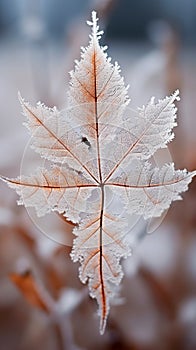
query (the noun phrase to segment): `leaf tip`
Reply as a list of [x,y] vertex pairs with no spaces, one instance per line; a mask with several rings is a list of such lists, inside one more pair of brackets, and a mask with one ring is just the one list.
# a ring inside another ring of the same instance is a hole
[[173,99],[177,101],[181,101],[180,100],[179,92],[180,94],[179,89],[178,89],[174,92],[173,97]]
[[22,96],[19,90],[18,93],[18,98],[21,105],[23,109],[23,111],[27,108],[28,104],[29,103],[25,102],[25,100]]
[[96,11],[94,9],[92,12],[92,21],[96,21],[95,22],[98,20]]
[[21,94],[19,90],[18,93],[18,98],[20,103],[23,104],[24,103],[24,99],[23,99]]
[[106,316],[104,317],[102,317],[100,321],[100,330],[99,328],[100,332],[100,335],[103,335],[105,331],[107,318]]
[[88,21],[88,19],[86,23],[88,24],[88,25],[93,27],[93,29],[96,29],[97,27],[97,20],[98,22],[97,14],[95,10],[93,10],[91,15],[92,19],[92,21]]
[[103,31],[99,31],[99,25],[98,27],[97,23],[99,19],[98,19],[96,11],[93,10],[92,13],[92,21],[87,21],[87,24],[92,27],[92,35],[90,35],[91,40],[93,38],[97,38],[98,40],[100,39],[102,34],[103,34]]
[[4,176],[0,175],[0,180],[2,180],[4,182],[8,182],[10,180]]

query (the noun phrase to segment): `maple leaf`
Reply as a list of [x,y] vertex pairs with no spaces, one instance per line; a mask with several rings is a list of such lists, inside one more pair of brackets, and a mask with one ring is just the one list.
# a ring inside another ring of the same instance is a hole
[[19,204],[35,208],[38,216],[54,211],[64,215],[67,219],[76,224],[73,230],[75,238],[71,256],[73,260],[81,263],[79,274],[80,280],[84,283],[88,282],[91,297],[96,298],[99,306],[100,322],[100,333],[104,332],[111,301],[123,276],[120,260],[130,255],[131,250],[125,236],[129,231],[128,216],[134,214],[141,215],[146,219],[160,216],[170,205],[172,201],[181,199],[180,193],[186,191],[188,186],[196,172],[187,172],[187,170],[175,170],[173,164],[167,164],[159,168],[155,167],[150,163],[150,159],[158,149],[166,147],[173,137],[172,129],[176,124],[176,109],[174,102],[179,99],[177,91],[171,96],[157,102],[151,99],[147,106],[137,110],[135,113],[127,114],[127,107],[129,100],[123,78],[120,75],[120,69],[117,63],[113,65],[105,52],[106,48],[99,45],[99,41],[102,33],[98,28],[96,13],[92,11],[92,22],[87,22],[92,28],[89,46],[82,49],[81,60],[76,62],[75,70],[70,73],[71,79],[68,95],[68,109],[64,112],[59,112],[56,108],[50,109],[39,103],[34,108],[20,97],[24,114],[27,118],[26,125],[32,135],[32,147],[43,157],[55,163],[50,169],[40,168],[31,176],[21,176],[16,179],[9,179],[2,177],[20,196]]

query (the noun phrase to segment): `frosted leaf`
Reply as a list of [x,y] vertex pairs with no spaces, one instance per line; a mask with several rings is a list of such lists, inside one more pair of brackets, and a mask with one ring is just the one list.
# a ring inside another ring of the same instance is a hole
[[147,218],[160,216],[164,210],[168,209],[172,201],[181,199],[180,194],[188,189],[188,185],[196,172],[189,173],[185,170],[175,170],[173,164],[166,164],[161,169],[155,168],[149,162],[150,157],[160,148],[166,147],[173,137],[172,129],[176,124],[176,109],[174,102],[179,99],[177,90],[173,95],[155,103],[153,98],[147,106],[130,113],[127,107],[129,102],[126,88],[117,63],[112,64],[105,51],[106,47],[101,47],[99,43],[102,33],[98,28],[96,13],[92,12],[92,21],[87,22],[92,28],[89,46],[81,51],[81,59],[70,74],[71,78],[68,94],[68,109],[60,112],[55,107],[51,109],[39,103],[34,108],[20,97],[24,115],[27,117],[26,125],[31,134],[31,143],[36,152],[53,163],[51,169],[40,168],[31,176],[22,176],[16,179],[1,178],[11,187],[15,189],[20,197],[19,204],[23,204],[27,207],[34,207],[39,216],[52,211],[57,211],[76,224],[73,231],[75,238],[71,254],[72,260],[80,262],[79,277],[83,283],[88,283],[91,297],[96,298],[99,306],[100,324],[100,333],[104,332],[109,311],[111,298],[115,297],[117,288],[124,274],[119,261],[132,253],[128,241],[127,236],[130,230],[130,214]]
[[129,167],[126,168],[126,172],[122,171],[117,177],[113,177],[107,182],[107,186],[110,186],[114,192],[118,191],[119,196],[126,206],[127,211],[131,214],[136,214],[141,215],[146,219],[160,216],[164,210],[168,209],[172,201],[178,200],[182,199],[179,193],[185,192],[188,188],[188,184],[192,181],[192,177],[196,174],[196,172],[187,172],[187,170],[174,170],[174,163],[165,165],[161,168],[153,168],[150,163],[134,159],[130,162]]
[[65,168],[53,167],[53,170],[47,170],[43,168],[38,168],[36,174],[29,176],[22,176],[18,178],[8,180],[4,177],[4,181],[8,181],[8,185],[16,190],[17,193],[20,197],[18,204],[23,204],[27,207],[35,207],[38,216],[42,216],[52,211],[56,211],[61,214],[63,213],[67,218],[73,222],[79,222],[79,213],[86,210],[86,200],[90,195],[93,187],[95,186],[89,178],[86,178],[81,174],[69,169]]
[[[120,124],[117,127],[113,125],[110,131],[114,137],[107,142],[103,144],[103,151],[104,157],[108,161],[103,166],[103,172],[105,180],[108,180],[113,173],[120,167],[125,165],[134,158],[147,159],[151,157],[158,149],[163,148],[173,139],[174,135],[172,132],[173,127],[177,125],[175,120],[177,110],[174,104],[175,100],[179,101],[179,91],[177,90],[173,95],[155,103],[154,99],[153,97],[147,106],[137,110],[135,113],[127,109],[126,112],[130,114],[125,116],[125,120]],[[107,137],[105,130],[103,131],[103,137]],[[107,163],[110,159],[110,164]]]
[[[67,164],[71,167],[77,169],[82,169],[86,171],[96,178],[97,176],[98,178],[97,165],[94,161],[96,159],[95,146],[95,141],[92,137],[90,151],[87,146],[82,140],[88,133],[89,126],[82,124],[74,128],[67,116],[69,113],[66,114],[58,111],[56,107],[50,109],[39,102],[36,107],[32,107],[29,103],[25,102],[19,94],[19,98],[23,109],[23,114],[27,117],[27,121],[24,124],[29,130],[32,136],[31,141],[32,148],[37,152],[41,154],[41,156],[52,161],[63,164]],[[69,109],[74,113],[76,111],[74,107]]]

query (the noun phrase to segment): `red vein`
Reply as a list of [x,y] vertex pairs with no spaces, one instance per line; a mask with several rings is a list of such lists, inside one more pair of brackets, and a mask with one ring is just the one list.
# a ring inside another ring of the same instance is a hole
[[97,182],[98,182],[96,178],[94,176],[89,170],[80,160],[74,153],[72,153],[70,149],[65,145],[63,141],[56,136],[34,113],[29,109],[25,103],[24,102],[24,106],[27,110],[42,126],[42,127],[46,129],[49,134],[59,142],[66,151],[68,151],[73,158],[81,165],[83,169],[85,169],[90,176]]
[[94,99],[96,97],[91,94],[91,93],[85,86],[76,76],[75,74],[75,78],[77,81],[86,92],[86,93]]
[[104,254],[103,256],[105,261],[112,274],[114,278],[118,276],[119,273],[114,272],[112,268],[110,263],[109,263],[107,258]]
[[85,262],[83,267],[82,271],[83,275],[85,271],[88,265],[88,264],[93,258],[94,257],[99,253],[99,249],[95,249],[97,250],[93,251],[93,253],[91,253],[91,254]]
[[148,199],[152,202],[153,205],[156,205],[161,203],[162,202],[155,199],[151,196],[149,194],[144,187],[143,190]]
[[96,53],[94,48],[93,62],[94,78],[94,85],[95,107],[96,128],[96,132],[97,138],[96,137],[97,144],[97,154],[98,164],[99,176],[101,192],[101,200],[100,221],[100,226],[99,245],[99,249],[100,253],[99,258],[99,268],[101,287],[102,310],[102,314],[101,318],[102,322],[102,327],[107,314],[106,301],[105,289],[103,271],[103,223],[104,201],[104,188],[102,184],[102,177],[101,168],[100,155],[99,134],[99,124],[98,120],[97,101],[97,78],[96,73],[97,75],[96,60]]
[[[167,104],[161,109],[157,116],[154,117],[153,120],[148,123],[147,126],[142,133],[138,139],[131,145],[127,151],[110,172],[104,182],[108,181],[109,179],[112,175],[117,169],[119,166],[125,159],[128,155],[142,139],[143,137],[149,129],[154,121],[159,118],[162,112],[167,108],[170,103],[174,103],[169,100]],[[145,114],[145,111],[144,112]]]
[[107,183],[104,185],[110,186],[114,186],[128,188],[134,188],[139,189],[148,188],[159,187],[163,187],[175,184],[181,181],[183,181],[187,179],[187,178],[192,175],[187,175],[186,177],[179,179],[172,180],[165,183],[155,183],[153,184],[151,183],[147,185],[131,185],[120,183],[110,182],[112,183]]
[[85,230],[100,220],[100,219],[98,216],[97,218],[86,225],[84,225],[86,226],[80,229],[81,231]]
[[87,242],[99,229],[99,226],[97,227],[94,229],[93,228],[93,232],[92,230],[89,235],[82,241],[78,247],[79,248],[81,248],[83,244]]
[[106,299],[104,282],[103,269],[103,221],[104,203],[104,190],[103,186],[101,187],[102,193],[101,207],[100,218],[100,240],[99,244],[100,254],[100,278],[101,286],[102,304],[102,324],[104,324],[104,319],[105,321],[107,313],[106,304]]
[[112,72],[109,77],[102,89],[99,93],[97,97],[98,99],[100,97],[106,88],[106,87],[109,83],[114,73],[115,69],[113,68]]
[[113,240],[113,242],[114,242],[119,245],[122,249],[125,249],[124,245],[122,244],[120,240],[119,240],[114,237],[113,236],[112,234],[105,230],[105,227],[103,230],[105,234]]
[[71,189],[86,188],[93,187],[97,188],[98,185],[94,184],[86,184],[68,185],[67,186],[61,185],[49,185],[35,184],[22,182],[15,180],[9,179],[5,177],[1,176],[1,179],[9,183],[13,183],[13,184],[22,186],[27,187],[34,187],[36,188],[57,190],[62,189]]

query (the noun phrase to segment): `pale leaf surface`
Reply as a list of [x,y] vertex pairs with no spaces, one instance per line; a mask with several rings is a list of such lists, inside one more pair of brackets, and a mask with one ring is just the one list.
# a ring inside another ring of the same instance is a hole
[[41,156],[52,161],[63,164],[65,163],[76,169],[81,169],[89,173],[97,178],[98,176],[97,170],[95,147],[91,146],[90,152],[86,152],[88,145],[81,141],[86,133],[84,126],[80,125],[76,128],[70,125],[66,114],[58,111],[56,107],[50,109],[39,102],[36,107],[32,107],[29,103],[25,102],[19,94],[19,98],[23,109],[23,114],[27,117],[27,121],[24,124],[29,130],[32,136],[31,139],[31,144],[34,150],[42,155]]
[[[86,200],[90,195],[93,187],[95,186],[92,181],[76,171],[65,168],[60,168],[56,166],[49,170],[42,168],[38,168],[35,174],[31,176],[22,176],[15,179],[9,179],[8,184],[10,187],[15,189],[20,198],[18,204],[23,204],[27,207],[35,207],[38,216],[42,216],[54,210],[61,214],[63,213],[67,218],[73,222],[79,222],[79,213],[82,211],[86,211]],[[7,182],[7,178],[3,179]]]
[[[175,100],[179,101],[179,91],[177,90],[173,95],[155,103],[154,99],[153,97],[146,107],[144,106],[136,111],[131,113],[131,115],[125,115],[125,120],[116,127],[111,127],[110,136],[112,133],[112,137],[108,138],[108,145],[105,141],[103,152],[104,158],[108,160],[103,170],[105,180],[108,180],[113,173],[120,167],[122,167],[134,158],[143,159],[149,159],[158,149],[163,148],[173,139],[174,135],[172,132],[173,127],[177,125],[175,120],[176,118],[176,113],[177,109],[174,104]],[[103,135],[107,141],[107,136],[103,131]]]
[[161,168],[153,168],[151,164],[143,161],[139,161],[135,159],[130,163],[130,167],[126,169],[126,172],[122,172],[116,177],[111,178],[107,185],[111,184],[111,187],[114,192],[118,191],[120,198],[125,203],[127,210],[130,214],[136,214],[141,215],[146,219],[160,216],[164,210],[168,209],[172,201],[179,200],[181,199],[180,193],[185,192],[188,188],[188,184],[192,181],[192,177],[196,174],[196,172],[187,172],[187,170],[174,170],[174,163],[165,165]]

